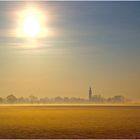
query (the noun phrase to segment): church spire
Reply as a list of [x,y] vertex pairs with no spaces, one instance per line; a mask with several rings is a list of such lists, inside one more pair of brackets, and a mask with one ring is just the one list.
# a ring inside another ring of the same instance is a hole
[[92,90],[90,85],[89,90],[89,101],[93,100],[92,99]]

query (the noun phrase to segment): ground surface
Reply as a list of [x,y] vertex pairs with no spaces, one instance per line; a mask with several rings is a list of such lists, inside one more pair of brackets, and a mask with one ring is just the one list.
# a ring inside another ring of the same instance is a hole
[[0,106],[0,138],[33,138],[31,139],[38,138],[95,138],[134,138],[140,138],[140,106]]

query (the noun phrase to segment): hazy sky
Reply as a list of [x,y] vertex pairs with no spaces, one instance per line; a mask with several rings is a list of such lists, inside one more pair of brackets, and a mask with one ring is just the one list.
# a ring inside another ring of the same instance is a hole
[[[88,98],[88,89],[91,84],[95,94],[100,94],[106,97],[117,95],[123,95],[129,98],[140,99],[140,40],[140,2],[38,2],[34,3],[24,2],[4,2],[0,1],[0,96],[4,97],[10,94],[14,94],[17,96],[25,96],[33,95],[42,97],[46,96],[51,97],[58,96],[81,97]],[[17,37],[14,33],[17,27],[17,18],[15,13],[20,14],[20,11],[26,9],[27,5],[31,7],[38,7],[40,11],[44,14],[47,22],[45,26],[50,32],[45,37],[37,39],[34,44],[28,44],[26,39]]]

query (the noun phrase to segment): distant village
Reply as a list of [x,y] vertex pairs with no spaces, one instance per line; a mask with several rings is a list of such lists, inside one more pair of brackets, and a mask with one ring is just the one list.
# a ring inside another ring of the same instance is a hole
[[35,96],[30,96],[26,98],[24,97],[20,97],[18,98],[14,95],[13,94],[9,95],[5,98],[0,97],[0,104],[41,104],[58,103],[124,103],[129,102],[131,101],[127,99],[123,96],[119,95],[113,96],[115,97],[105,98],[100,95],[93,94],[91,87],[89,87],[88,96],[88,98],[87,99],[83,98],[69,97],[62,97],[58,96],[53,98],[43,97],[45,98],[39,98]]

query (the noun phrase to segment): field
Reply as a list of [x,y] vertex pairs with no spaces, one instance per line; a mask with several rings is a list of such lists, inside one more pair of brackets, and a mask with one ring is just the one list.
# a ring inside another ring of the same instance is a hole
[[38,138],[80,138],[78,139],[87,138],[130,138],[140,138],[140,106],[100,106],[76,105],[48,105],[44,106],[0,106],[0,138],[33,138],[31,139]]

